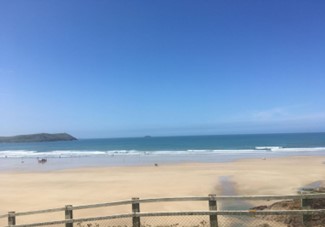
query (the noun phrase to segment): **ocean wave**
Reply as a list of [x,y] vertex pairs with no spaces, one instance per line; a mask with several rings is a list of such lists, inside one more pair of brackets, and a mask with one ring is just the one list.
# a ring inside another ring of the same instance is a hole
[[278,150],[284,148],[280,146],[258,146],[254,148],[257,150]]
[[78,157],[101,156],[135,156],[160,155],[164,156],[173,155],[200,155],[216,153],[221,154],[238,154],[243,153],[254,152],[254,150],[245,151],[243,150],[191,150],[169,151],[149,151],[127,150],[121,150],[99,151],[74,151],[76,150],[70,151],[64,150],[62,151],[58,150],[54,151],[42,152],[22,150],[8,150],[6,151],[0,151],[0,158],[43,158],[47,157],[48,158],[63,158]]
[[261,150],[275,152],[325,152],[325,147],[321,147],[303,148],[288,148],[277,146],[267,146],[263,147],[255,147],[256,150],[261,151]]
[[325,152],[325,147],[316,147],[312,148],[284,148],[272,149],[273,152]]
[[99,151],[95,151],[73,150],[58,150],[42,152],[35,151],[21,150],[6,150],[4,151],[0,151],[0,158],[42,158],[47,157],[60,158],[79,157],[100,156],[106,156],[133,155],[144,155],[149,152],[130,150],[121,150]]
[[128,150],[119,150],[97,151],[70,150],[58,150],[42,152],[25,150],[8,150],[0,151],[0,158],[66,158],[81,157],[104,156],[148,156],[146,155],[155,156],[164,156],[187,155],[207,155],[211,154],[220,155],[236,155],[255,154],[259,154],[262,152],[282,153],[303,152],[325,152],[325,147],[303,148],[285,148],[277,146],[263,146],[259,147],[255,147],[255,149],[201,149],[177,150],[169,151],[171,150],[150,151]]

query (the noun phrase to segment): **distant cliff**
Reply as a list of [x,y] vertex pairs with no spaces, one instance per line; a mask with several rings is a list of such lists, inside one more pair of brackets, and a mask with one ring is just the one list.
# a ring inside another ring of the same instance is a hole
[[76,138],[66,133],[49,134],[47,133],[41,133],[39,134],[21,135],[6,137],[0,137],[0,143],[10,143],[29,142],[41,142],[60,141],[68,141],[77,140]]

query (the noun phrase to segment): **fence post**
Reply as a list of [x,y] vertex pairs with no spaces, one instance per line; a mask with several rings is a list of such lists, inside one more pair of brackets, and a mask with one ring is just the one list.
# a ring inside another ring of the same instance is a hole
[[[66,205],[65,208],[65,218],[66,220],[73,219],[73,209],[72,205]],[[66,222],[65,227],[73,227],[73,222],[71,223],[67,223]]]
[[12,226],[16,225],[16,219],[15,212],[13,211],[11,212],[9,212],[8,215],[8,226]]
[[132,211],[134,215],[132,219],[133,223],[133,227],[140,227],[140,218],[139,216],[135,216],[136,213],[140,212],[140,209],[139,198],[132,198]]
[[[217,211],[217,206],[216,195],[214,194],[209,194],[209,210],[212,211]],[[218,223],[217,216],[216,214],[212,214],[209,216],[210,222],[210,227],[218,227]]]
[[[307,210],[311,209],[311,206],[313,202],[313,199],[302,199],[301,203],[302,207],[303,210]],[[312,215],[310,214],[303,214],[303,225],[306,227],[311,227],[312,223],[311,224],[312,219]]]

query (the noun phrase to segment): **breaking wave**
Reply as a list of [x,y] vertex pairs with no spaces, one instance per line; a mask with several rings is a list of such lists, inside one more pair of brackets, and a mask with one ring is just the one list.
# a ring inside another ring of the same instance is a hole
[[26,150],[8,150],[0,151],[0,158],[41,158],[45,157],[50,158],[65,158],[82,157],[105,156],[137,156],[154,155],[158,156],[193,155],[207,155],[211,154],[220,155],[234,155],[257,154],[263,152],[283,153],[302,152],[325,152],[325,147],[305,148],[287,148],[276,146],[260,146],[253,149],[234,149],[230,150],[220,149],[208,149],[169,151],[150,151],[128,150],[119,150],[97,151],[70,150],[58,150],[43,152],[32,151]]

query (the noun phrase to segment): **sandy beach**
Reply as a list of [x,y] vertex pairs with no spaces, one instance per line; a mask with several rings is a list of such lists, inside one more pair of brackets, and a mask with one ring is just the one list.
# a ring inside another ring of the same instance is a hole
[[[244,195],[270,195],[295,194],[298,188],[313,182],[325,179],[324,163],[325,157],[285,157],[287,158],[259,159],[249,159],[226,163],[190,163],[153,166],[137,166],[75,169],[58,171],[42,172],[0,172],[0,209],[1,215],[11,210],[24,211],[60,207],[68,204],[77,205],[99,203],[120,200],[126,200],[132,197],[148,198],[153,197],[196,196],[205,196],[211,193],[219,195],[225,194],[223,180],[226,176],[227,181],[233,183],[235,194]],[[169,206],[161,208],[168,210]]]

